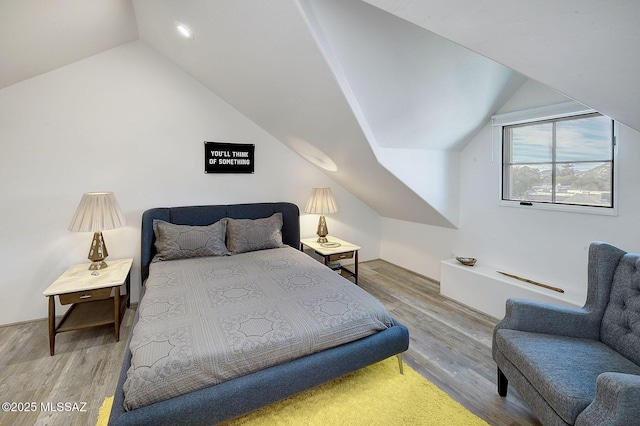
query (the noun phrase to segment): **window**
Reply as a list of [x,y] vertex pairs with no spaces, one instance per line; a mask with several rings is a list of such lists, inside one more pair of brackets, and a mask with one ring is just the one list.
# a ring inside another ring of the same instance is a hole
[[530,205],[540,203],[555,205],[565,205],[614,208],[614,128],[612,120],[598,113],[586,114],[503,126],[503,160],[502,201],[519,201],[521,205]]

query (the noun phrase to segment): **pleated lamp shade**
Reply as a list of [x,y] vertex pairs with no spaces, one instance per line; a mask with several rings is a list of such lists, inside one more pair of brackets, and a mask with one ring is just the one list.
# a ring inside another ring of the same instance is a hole
[[332,214],[337,212],[338,210],[337,204],[332,194],[331,189],[327,187],[321,188],[313,188],[310,198],[309,198],[304,210],[307,213],[324,215],[325,214]]
[[90,192],[83,194],[82,198],[68,229],[75,232],[94,232],[114,229],[122,227],[126,225],[123,215],[113,192]]

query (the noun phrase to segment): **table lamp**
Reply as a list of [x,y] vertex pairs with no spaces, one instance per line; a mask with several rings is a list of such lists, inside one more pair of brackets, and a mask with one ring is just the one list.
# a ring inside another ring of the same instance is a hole
[[336,202],[332,194],[331,189],[327,187],[321,188],[314,188],[304,210],[307,213],[316,214],[320,214],[320,216],[317,231],[318,238],[317,242],[323,244],[327,242],[328,229],[326,223],[325,214],[337,213],[338,209]]
[[86,192],[83,196],[68,229],[75,232],[94,232],[93,238],[89,252],[88,257],[92,262],[89,267],[89,270],[97,270],[106,268],[108,266],[104,259],[109,255],[103,238],[102,231],[114,229],[125,226],[125,221],[123,215],[113,192]]

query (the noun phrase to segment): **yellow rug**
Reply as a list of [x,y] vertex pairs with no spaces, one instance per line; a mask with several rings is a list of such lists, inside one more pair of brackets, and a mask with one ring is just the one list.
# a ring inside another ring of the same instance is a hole
[[[244,416],[224,423],[225,426],[299,425],[410,425],[484,426],[488,424],[480,419],[405,364],[404,375],[399,374],[397,358],[393,357],[373,365]],[[106,398],[101,408],[97,425],[102,426],[107,424],[113,398]]]
[[114,397],[113,396],[105,398],[99,410],[96,426],[107,426],[112,406]]

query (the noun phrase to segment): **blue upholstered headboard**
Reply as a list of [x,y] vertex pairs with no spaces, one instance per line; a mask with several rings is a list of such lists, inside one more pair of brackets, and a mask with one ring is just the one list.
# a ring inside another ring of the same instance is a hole
[[156,253],[154,242],[153,220],[157,219],[176,224],[201,226],[210,224],[226,217],[238,219],[256,219],[269,217],[278,211],[283,214],[283,243],[300,250],[299,208],[294,204],[285,202],[276,202],[274,203],[261,203],[226,205],[191,206],[149,209],[142,214],[141,241],[141,268],[142,284],[147,278],[151,261]]

